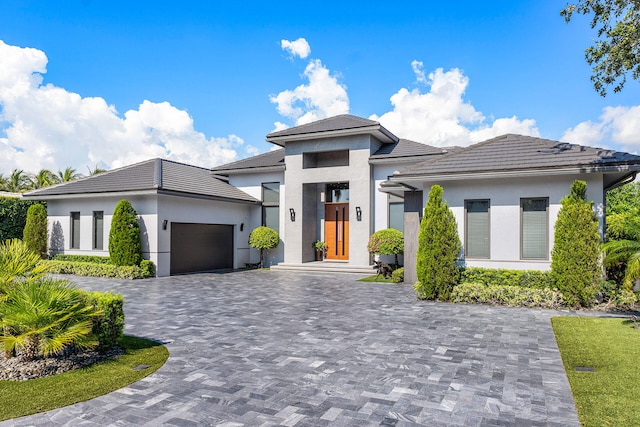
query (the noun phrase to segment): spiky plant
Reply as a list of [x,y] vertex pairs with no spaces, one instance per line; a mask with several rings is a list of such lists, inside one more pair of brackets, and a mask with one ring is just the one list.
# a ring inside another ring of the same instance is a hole
[[30,249],[25,243],[18,239],[11,239],[0,243],[0,293],[16,282],[28,280],[36,280],[45,275],[48,270],[38,254]]

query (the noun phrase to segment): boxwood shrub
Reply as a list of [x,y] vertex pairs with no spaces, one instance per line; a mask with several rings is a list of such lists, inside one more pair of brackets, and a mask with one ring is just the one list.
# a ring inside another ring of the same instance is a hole
[[394,283],[402,283],[404,280],[404,269],[403,267],[399,267],[392,272],[392,276],[391,276],[393,284]]
[[485,285],[504,286],[515,286],[529,288],[542,289],[553,288],[553,284],[550,271],[522,270],[493,269],[474,267],[468,267],[462,270],[460,283],[480,283]]
[[92,331],[96,336],[98,340],[98,350],[108,350],[117,344],[123,333],[125,321],[123,308],[124,304],[124,300],[123,296],[119,294],[97,292],[81,291],[84,293],[87,303],[101,310],[102,315],[94,318],[93,321]]
[[107,256],[78,255],[69,254],[58,254],[53,256],[53,260],[61,261],[80,262],[84,262],[101,263],[105,264],[110,263],[110,258]]
[[[113,264],[109,264],[88,262],[75,262],[55,260],[43,261],[46,263],[49,272],[59,274],[73,274],[83,276],[102,277],[124,279],[136,279],[152,277],[151,272],[155,273],[155,268],[148,265],[144,268],[140,266],[117,266]],[[152,261],[147,262],[153,266]]]
[[453,290],[451,296],[451,301],[459,303],[479,303],[499,305],[529,307],[535,307],[555,309],[563,307],[565,304],[563,295],[559,291],[551,289],[546,289],[530,288],[519,286],[489,285],[481,283],[463,283],[456,286]]

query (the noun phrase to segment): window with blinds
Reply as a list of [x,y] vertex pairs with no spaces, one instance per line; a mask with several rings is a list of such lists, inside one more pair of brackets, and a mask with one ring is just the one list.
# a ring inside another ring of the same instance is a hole
[[104,216],[103,211],[93,211],[93,249],[102,250],[103,246]]
[[465,256],[471,258],[490,258],[490,227],[489,216],[490,200],[465,200]]
[[521,259],[548,259],[548,198],[523,198],[521,201]]
[[70,212],[70,228],[71,232],[70,247],[72,249],[80,249],[80,212]]

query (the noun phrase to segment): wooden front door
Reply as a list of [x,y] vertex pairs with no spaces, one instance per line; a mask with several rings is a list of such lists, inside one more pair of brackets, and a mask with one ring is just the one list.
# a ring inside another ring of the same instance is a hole
[[349,260],[349,203],[325,203],[325,241],[328,247],[326,259],[341,260]]

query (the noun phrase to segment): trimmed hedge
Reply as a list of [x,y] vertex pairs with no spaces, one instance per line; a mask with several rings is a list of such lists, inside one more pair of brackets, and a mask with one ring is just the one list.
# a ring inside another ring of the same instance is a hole
[[30,201],[12,197],[0,197],[0,241],[17,238],[18,239],[23,239],[23,232],[26,222],[28,208],[35,204],[43,204],[42,202]]
[[391,278],[393,283],[400,283],[404,282],[404,267],[399,267],[392,272],[392,274]]
[[[46,265],[49,272],[57,274],[73,274],[83,276],[104,277],[122,279],[139,279],[149,277],[150,270],[156,270],[148,267],[143,268],[139,266],[117,266],[113,264],[96,263],[88,262],[74,262],[54,260],[43,261]],[[147,262],[153,265],[152,261]]]
[[125,322],[124,311],[124,299],[122,295],[118,294],[98,292],[81,291],[85,296],[87,303],[96,307],[102,312],[102,315],[93,319],[92,333],[98,338],[98,350],[107,350],[118,344],[118,342],[123,335]]
[[487,285],[480,283],[463,283],[454,288],[451,295],[451,301],[457,303],[478,303],[510,306],[533,307],[556,309],[563,307],[565,303],[563,295],[556,290],[550,289],[542,289],[530,288],[519,286],[509,286]]
[[496,269],[473,267],[467,267],[462,270],[460,283],[480,283],[485,285],[504,286],[516,286],[528,288],[542,289],[553,288],[553,283],[550,271],[522,270]]
[[47,242],[48,237],[47,224],[47,208],[41,204],[34,204],[28,208],[26,221],[23,233],[23,241],[31,250],[39,254],[42,259],[48,259]]
[[76,262],[89,262],[93,263],[106,264],[110,263],[110,258],[107,256],[78,255],[65,254],[58,254],[54,255],[52,259],[57,261]]

